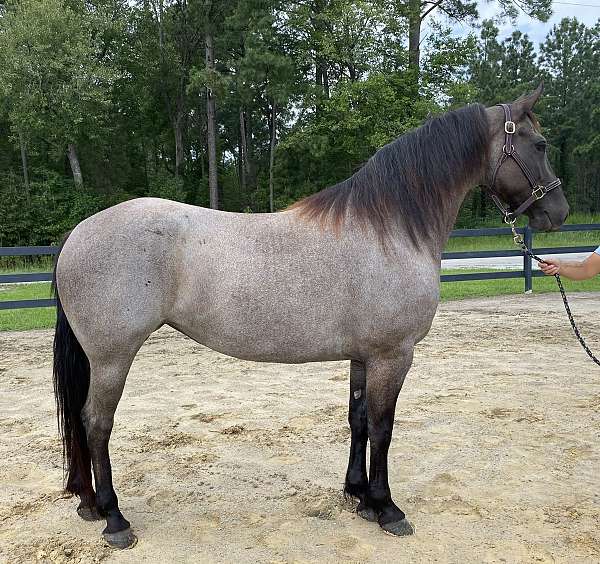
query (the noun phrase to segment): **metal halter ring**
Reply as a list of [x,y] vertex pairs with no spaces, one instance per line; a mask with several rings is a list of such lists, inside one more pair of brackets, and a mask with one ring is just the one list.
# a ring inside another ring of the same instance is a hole
[[537,200],[542,199],[547,192],[547,191],[545,187],[541,185],[538,185],[533,189],[532,194]]
[[505,212],[503,219],[504,222],[508,225],[512,227],[513,227],[517,219],[511,212]]
[[504,126],[504,132],[510,135],[514,134],[516,131],[516,126],[514,122],[510,120],[506,120]]

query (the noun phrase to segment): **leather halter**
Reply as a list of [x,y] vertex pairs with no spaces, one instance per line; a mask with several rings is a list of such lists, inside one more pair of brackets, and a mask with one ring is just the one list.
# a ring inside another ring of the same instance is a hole
[[[499,104],[503,109],[505,116],[504,130],[505,134],[505,140],[501,155],[496,165],[489,190],[492,199],[504,216],[504,221],[509,224],[514,223],[519,216],[536,201],[544,197],[547,193],[561,185],[561,181],[557,178],[548,184],[543,185],[536,181],[530,169],[516,151],[512,141],[517,127],[512,119],[510,106],[506,104]],[[496,179],[500,168],[509,158],[513,159],[521,170],[531,186],[532,192],[531,196],[520,205],[513,211],[502,203],[499,193],[495,189]]]

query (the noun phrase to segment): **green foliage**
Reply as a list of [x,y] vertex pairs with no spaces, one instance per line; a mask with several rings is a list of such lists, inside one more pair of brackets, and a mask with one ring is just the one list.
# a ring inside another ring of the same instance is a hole
[[79,222],[100,210],[109,203],[96,195],[76,190],[71,180],[52,171],[35,170],[36,180],[31,183],[29,193],[25,192],[19,179],[12,173],[7,173],[0,176],[0,215],[3,220],[0,224],[0,246],[25,245],[34,245],[42,243],[59,243],[66,232]]
[[[600,84],[599,25],[589,28],[570,18],[553,27],[537,53],[529,38],[518,30],[502,41],[492,20],[482,22],[479,36],[457,37],[436,12],[446,13],[450,21],[478,22],[477,4],[473,1],[447,0],[438,5],[415,0],[384,2],[377,0],[266,0],[129,2],[125,0],[11,0],[1,4],[0,43],[0,246],[54,243],[83,218],[127,198],[150,195],[208,206],[208,176],[206,90],[209,86],[216,103],[218,176],[221,208],[235,211],[268,211],[271,135],[274,130],[274,204],[278,210],[313,192],[348,177],[378,149],[431,115],[474,101],[490,104],[511,100],[545,80],[547,93],[537,111],[550,145],[550,154],[574,210],[600,213]],[[495,220],[498,215],[481,192],[473,192],[461,210],[457,225],[469,227]],[[408,64],[407,38],[416,7],[423,14],[427,12],[427,35],[422,35],[420,72]],[[517,5],[543,21],[550,13],[550,0],[527,0]],[[75,147],[85,182],[78,187],[67,154],[68,145]],[[205,31],[214,37],[215,68],[206,70]],[[517,4],[512,0],[498,1],[496,17],[515,17]]]
[[182,178],[173,176],[165,171],[160,171],[157,173],[152,175],[149,180],[149,187],[147,195],[150,196],[184,202],[186,199],[186,194],[184,188],[184,183]]
[[9,3],[6,15],[1,19],[0,48],[0,60],[3,70],[0,80],[0,90],[4,94],[13,128],[21,130],[28,140],[42,138],[51,145],[58,155],[63,153],[67,144],[86,134],[91,140],[98,137],[103,109],[109,103],[108,94],[113,75],[111,68],[98,60],[99,44],[96,15],[86,17],[61,0],[22,0]]
[[[411,97],[412,81],[405,76],[398,74],[372,74],[363,81],[341,81],[330,98],[320,106],[318,114],[308,116],[306,123],[298,124],[281,143],[279,149],[277,176],[279,180],[280,191],[289,197],[281,200],[287,204],[299,195],[305,195],[344,179],[352,174],[378,149],[406,131],[420,124],[427,115],[440,110],[438,105],[421,98],[416,100]],[[301,168],[297,166],[299,160],[304,164]]]

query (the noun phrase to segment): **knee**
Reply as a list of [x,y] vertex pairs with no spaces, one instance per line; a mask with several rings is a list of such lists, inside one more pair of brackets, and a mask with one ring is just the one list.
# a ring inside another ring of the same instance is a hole
[[84,409],[82,412],[82,420],[89,440],[90,436],[99,438],[100,439],[104,439],[110,436],[114,422],[114,416],[99,415],[88,410]]
[[370,440],[372,444],[383,445],[389,444],[391,441],[393,428],[391,424],[381,424],[381,423],[377,425],[369,424],[368,434]]

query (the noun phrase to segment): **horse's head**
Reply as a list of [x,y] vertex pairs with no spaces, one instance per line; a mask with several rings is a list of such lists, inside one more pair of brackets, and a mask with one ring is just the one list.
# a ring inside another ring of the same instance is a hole
[[511,104],[503,104],[486,109],[491,129],[492,139],[490,147],[490,164],[488,186],[496,203],[507,215],[508,222],[522,214],[528,215],[531,227],[546,231],[558,229],[564,222],[569,212],[569,207],[560,185],[560,181],[553,172],[546,154],[547,143],[540,130],[532,111],[543,90],[541,85],[532,93],[521,97]]

